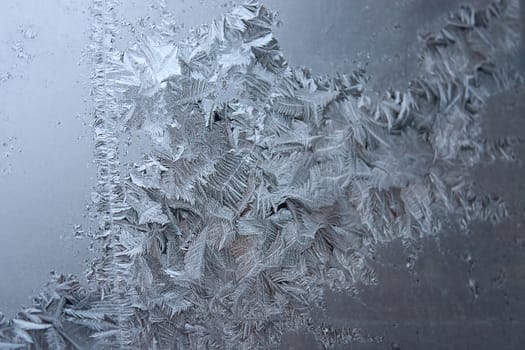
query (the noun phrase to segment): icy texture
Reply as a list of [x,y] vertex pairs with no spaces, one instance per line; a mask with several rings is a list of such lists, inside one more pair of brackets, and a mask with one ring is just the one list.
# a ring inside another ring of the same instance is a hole
[[[471,219],[500,220],[505,214],[505,206],[497,197],[475,194],[467,174],[473,164],[498,158],[511,159],[511,140],[491,145],[481,138],[479,114],[490,94],[522,87],[522,80],[501,59],[520,42],[517,1],[498,3],[478,12],[466,6],[450,18],[449,24],[438,34],[425,38],[422,55],[425,72],[407,91],[389,91],[379,100],[366,90],[367,75],[361,71],[334,77],[312,77],[307,69],[289,67],[273,34],[274,13],[255,3],[240,6],[221,19],[195,30],[191,37],[175,46],[161,29],[121,54],[111,45],[116,34],[114,2],[96,0],[95,5],[95,133],[99,171],[98,202],[104,225],[98,239],[104,246],[90,273],[91,290],[83,290],[75,279],[56,275],[51,294],[43,294],[16,320],[0,324],[0,335],[17,343],[33,342],[53,348],[119,348],[177,349],[195,348],[266,349],[279,342],[282,332],[297,329],[310,330],[325,345],[381,340],[365,336],[358,330],[313,326],[308,313],[312,306],[322,306],[324,288],[349,291],[358,283],[374,284],[376,276],[367,263],[377,245],[400,237],[409,249],[421,238],[439,232],[443,218],[463,229]],[[152,145],[140,164],[131,165],[127,176],[120,176],[119,139],[131,133],[147,135]]]

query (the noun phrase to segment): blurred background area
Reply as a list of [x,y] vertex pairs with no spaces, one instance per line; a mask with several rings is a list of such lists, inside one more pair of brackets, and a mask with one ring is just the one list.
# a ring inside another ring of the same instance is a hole
[[74,238],[78,231],[90,229],[85,206],[89,204],[91,189],[96,181],[96,170],[93,164],[89,110],[90,71],[85,53],[89,42],[89,12],[85,2],[77,0],[25,1],[9,0],[0,2],[0,310],[11,317],[30,297],[36,294],[48,279],[51,271],[81,274],[88,250],[87,241]]

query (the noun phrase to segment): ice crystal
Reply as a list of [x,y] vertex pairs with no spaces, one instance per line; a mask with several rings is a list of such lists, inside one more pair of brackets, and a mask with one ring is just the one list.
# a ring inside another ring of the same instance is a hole
[[[480,114],[488,97],[503,90],[522,88],[522,80],[511,68],[498,65],[498,57],[515,49],[519,27],[517,1],[497,2],[482,11],[463,6],[439,33],[425,37],[422,55],[425,71],[406,91],[387,91],[382,98],[376,98],[366,90],[367,74],[361,71],[329,77],[314,77],[307,68],[289,66],[273,33],[275,13],[254,2],[237,7],[222,18],[195,30],[192,36],[176,45],[163,32],[146,36],[123,53],[111,45],[116,34],[115,5],[112,1],[95,0],[94,56],[96,71],[94,82],[96,159],[99,167],[99,185],[96,200],[103,223],[98,239],[103,247],[89,274],[91,289],[83,289],[75,278],[56,275],[48,293],[44,293],[14,321],[1,323],[0,336],[9,340],[11,349],[27,342],[55,348],[242,349],[267,348],[277,343],[284,331],[305,328],[315,334],[325,346],[375,338],[360,336],[358,330],[314,327],[308,320],[309,308],[322,303],[324,287],[349,291],[358,283],[375,283],[376,277],[367,262],[376,245],[401,238],[407,245],[439,231],[443,218],[464,225],[475,218],[499,220],[506,212],[498,197],[475,194],[467,172],[472,165],[505,154],[509,144],[490,145],[481,137]],[[122,138],[137,134],[148,140],[145,155],[127,168],[121,165]]]

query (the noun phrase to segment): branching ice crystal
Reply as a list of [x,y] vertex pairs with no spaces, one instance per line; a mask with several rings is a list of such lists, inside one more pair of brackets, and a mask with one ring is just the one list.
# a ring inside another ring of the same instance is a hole
[[[358,283],[374,283],[376,278],[367,261],[378,244],[401,238],[407,245],[440,231],[442,219],[452,220],[460,228],[473,219],[498,220],[505,216],[505,206],[497,197],[475,194],[467,173],[474,164],[510,154],[510,142],[489,143],[481,137],[480,114],[488,97],[501,91],[524,88],[522,78],[509,67],[499,64],[501,55],[512,52],[519,41],[518,1],[499,1],[482,10],[462,7],[439,33],[425,37],[422,55],[425,72],[404,91],[389,91],[379,100],[366,90],[367,75],[362,71],[331,77],[315,77],[305,68],[290,68],[273,33],[275,14],[254,1],[238,7],[221,19],[196,29],[189,38],[175,45],[160,31],[142,39],[123,54],[114,48],[116,4],[112,1],[94,0],[94,55],[96,70],[94,81],[96,158],[99,166],[98,203],[103,222],[100,257],[92,264],[89,289],[83,289],[74,277],[56,276],[48,292],[41,295],[13,321],[0,320],[0,347],[56,348],[239,349],[270,348],[284,332],[303,328],[312,332],[327,346],[373,337],[358,337],[359,330],[314,327],[307,317],[310,307],[322,303],[323,289],[350,290]],[[119,139],[132,133],[147,138],[149,148],[142,160],[121,172]]]

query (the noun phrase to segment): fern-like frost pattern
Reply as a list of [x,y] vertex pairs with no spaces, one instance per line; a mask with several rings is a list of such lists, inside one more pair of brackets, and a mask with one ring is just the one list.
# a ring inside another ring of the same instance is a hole
[[[190,37],[175,46],[164,33],[155,32],[121,54],[111,46],[111,14],[116,8],[107,2],[95,1],[98,21],[97,72],[97,116],[95,126],[104,230],[99,236],[102,256],[92,264],[89,289],[83,288],[74,277],[56,276],[49,287],[54,293],[43,293],[12,322],[0,321],[0,349],[33,348],[262,349],[276,345],[284,332],[300,329],[311,331],[324,346],[377,339],[365,336],[358,330],[314,326],[308,313],[312,306],[322,306],[324,288],[352,292],[357,283],[374,284],[377,278],[367,262],[377,245],[401,238],[408,250],[422,238],[439,233],[445,219],[453,229],[462,230],[473,219],[498,221],[506,215],[505,205],[499,198],[475,193],[468,174],[474,164],[499,158],[512,159],[512,140],[491,144],[482,138],[480,116],[488,97],[499,92],[523,88],[522,78],[509,67],[500,65],[501,54],[511,54],[519,41],[518,1],[499,1],[480,11],[463,6],[440,32],[423,38],[423,71],[406,91],[388,91],[380,99],[367,90],[368,75],[361,71],[329,77],[314,77],[307,68],[289,66],[273,33],[276,14],[255,2],[240,6],[211,24],[197,28]],[[119,139],[132,133],[143,136],[149,148],[142,158],[120,174]]]

